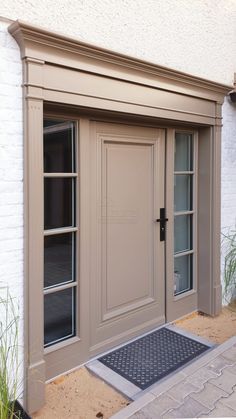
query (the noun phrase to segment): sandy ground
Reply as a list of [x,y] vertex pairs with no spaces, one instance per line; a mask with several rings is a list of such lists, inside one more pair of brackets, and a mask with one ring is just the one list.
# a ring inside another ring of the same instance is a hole
[[78,370],[74,372],[59,378],[46,386],[46,406],[35,414],[34,413],[33,418],[56,419],[64,419],[68,418],[79,419],[90,419],[94,418],[107,419],[113,414],[126,406],[129,401],[101,380],[92,375],[84,366]]
[[206,338],[211,341],[218,344],[222,343],[228,339],[236,334],[236,311],[224,307],[220,315],[215,317],[214,318],[206,315],[202,315],[195,313],[188,316],[180,320],[175,322],[177,326],[202,337]]
[[[66,418],[81,419],[107,419],[113,414],[126,406],[130,402],[101,380],[92,375],[84,366],[78,370],[72,373],[59,378],[46,386],[46,403],[45,407],[35,414],[32,418],[55,419],[62,419]],[[178,326],[197,335],[204,337],[218,344],[223,342],[232,336],[236,334],[236,312],[226,308],[224,308],[219,316],[213,318],[208,316],[195,313],[175,322]]]

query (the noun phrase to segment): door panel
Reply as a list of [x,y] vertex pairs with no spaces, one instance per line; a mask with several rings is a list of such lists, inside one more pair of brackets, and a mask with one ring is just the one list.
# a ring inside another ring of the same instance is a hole
[[152,222],[153,212],[153,145],[132,144],[124,142],[120,143],[112,141],[103,143],[103,163],[102,186],[104,203],[102,217],[102,237],[103,251],[102,284],[104,294],[103,320],[116,316],[117,309],[124,312],[146,303],[147,298],[154,299],[153,244],[153,235],[154,231]]
[[137,334],[154,327],[164,322],[164,245],[159,239],[159,224],[154,222],[159,215],[159,208],[164,206],[164,131],[156,129],[109,124],[93,123],[91,139],[92,173],[92,216],[91,220],[92,230],[91,297],[91,353],[94,354]]

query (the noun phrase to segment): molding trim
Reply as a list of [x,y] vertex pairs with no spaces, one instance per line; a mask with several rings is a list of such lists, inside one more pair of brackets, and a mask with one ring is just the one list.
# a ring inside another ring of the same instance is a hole
[[[164,79],[167,83],[184,85],[196,89],[201,89],[224,96],[232,89],[232,86],[223,84],[192,75],[143,60],[93,45],[72,38],[52,31],[47,30],[37,26],[33,26],[21,20],[17,20],[9,26],[8,30],[16,40],[20,46],[22,58],[29,57],[40,58],[40,49],[49,47],[55,50],[60,50],[60,54],[77,54],[87,59],[96,60],[96,63],[119,66],[127,70],[140,72],[144,75]],[[31,55],[34,49],[38,54]]]

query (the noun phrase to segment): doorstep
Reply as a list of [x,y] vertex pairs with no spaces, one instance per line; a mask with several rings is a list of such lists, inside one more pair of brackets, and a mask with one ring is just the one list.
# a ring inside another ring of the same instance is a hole
[[236,335],[227,341],[204,354],[185,367],[162,382],[159,382],[147,392],[117,414],[113,415],[111,419],[146,418],[152,418],[156,417],[165,419],[185,417],[185,418],[206,417],[236,417]]
[[[176,382],[183,378],[180,371],[190,365],[194,362],[196,358],[187,363],[183,366],[172,372],[166,376],[150,386],[144,390],[141,390],[140,388],[100,362],[98,358],[101,358],[104,354],[92,360],[87,363],[86,366],[90,371],[124,395],[131,400],[135,400],[146,395],[148,400],[150,401],[148,397],[155,391],[156,387],[164,384],[167,380],[172,379]],[[171,330],[186,337],[208,346],[212,351],[212,348],[216,346],[207,340],[200,337],[187,332],[176,326],[172,324],[166,324],[154,330],[136,338],[107,352],[108,353],[127,345],[129,343],[136,341],[142,337],[148,335],[157,330],[164,328]],[[203,357],[204,353],[197,357],[198,360]],[[209,350],[206,352],[209,353]]]

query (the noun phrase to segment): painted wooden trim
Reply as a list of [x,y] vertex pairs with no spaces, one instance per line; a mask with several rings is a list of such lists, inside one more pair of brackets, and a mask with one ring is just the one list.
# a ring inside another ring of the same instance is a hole
[[56,63],[58,65],[65,65],[69,68],[75,68],[98,74],[102,74],[119,79],[124,79],[129,81],[147,85],[166,90],[182,92],[184,94],[203,97],[206,99],[221,101],[223,97],[233,87],[219,83],[168,68],[123,54],[93,45],[35,26],[29,24],[23,21],[19,20],[10,25],[9,31],[16,40],[20,46],[22,58],[28,57],[39,60]]

